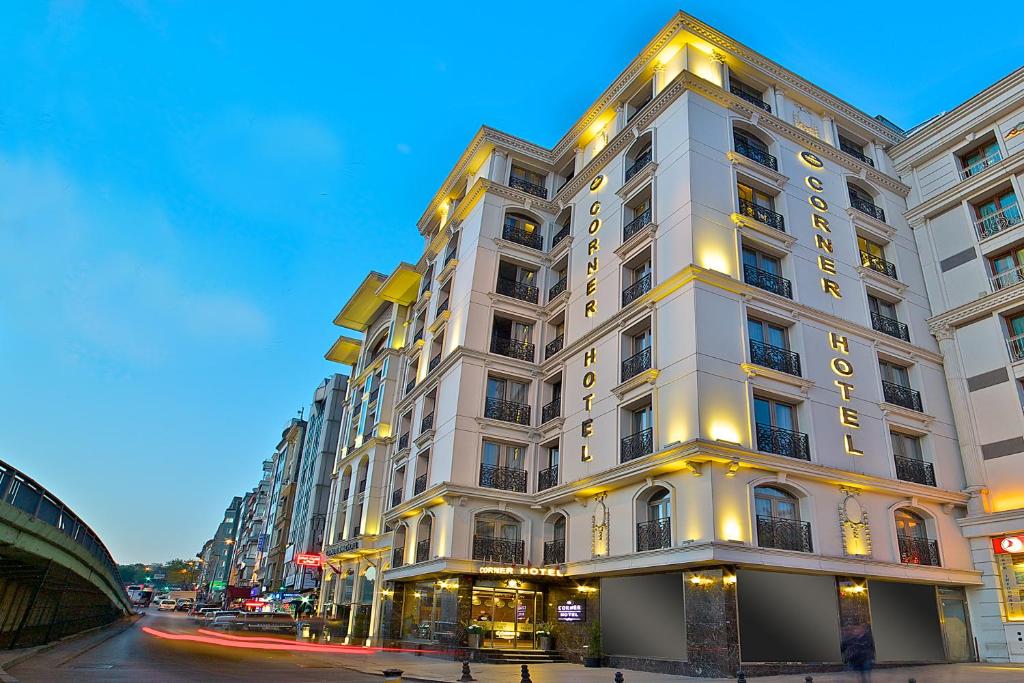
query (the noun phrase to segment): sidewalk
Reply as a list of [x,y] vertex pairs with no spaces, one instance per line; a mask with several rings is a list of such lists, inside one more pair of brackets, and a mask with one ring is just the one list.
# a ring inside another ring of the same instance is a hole
[[17,683],[17,678],[6,672],[21,662],[40,654],[62,646],[70,646],[70,652],[81,654],[130,628],[139,619],[139,615],[132,615],[115,621],[110,624],[94,628],[41,645],[11,650],[0,650],[0,683]]

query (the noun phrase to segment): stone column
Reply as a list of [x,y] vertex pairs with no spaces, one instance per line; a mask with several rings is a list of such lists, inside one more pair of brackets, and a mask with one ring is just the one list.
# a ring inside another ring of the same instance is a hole
[[492,153],[488,178],[494,182],[504,185],[506,181],[507,155],[503,150],[495,149]]
[[658,96],[665,86],[665,66],[659,63],[655,65],[653,69],[654,73],[654,96]]
[[776,87],[772,87],[772,93],[773,105],[774,109],[773,113],[781,119],[784,119],[784,100],[785,92],[783,89]]
[[626,128],[627,106],[624,102],[619,102],[616,107],[616,112],[614,121],[614,131],[616,134],[625,128]]
[[683,572],[684,603],[687,645],[687,657],[690,667],[690,675],[705,677],[734,677],[740,666],[740,657],[738,631],[736,578],[734,573],[722,567],[715,567]]
[[717,65],[720,82],[719,84],[723,89],[727,89],[727,76],[728,68],[726,64],[726,55],[716,50],[714,50],[712,54],[712,59]]
[[838,148],[838,142],[835,131],[833,118],[827,115],[822,116],[823,132],[822,138],[826,143]]

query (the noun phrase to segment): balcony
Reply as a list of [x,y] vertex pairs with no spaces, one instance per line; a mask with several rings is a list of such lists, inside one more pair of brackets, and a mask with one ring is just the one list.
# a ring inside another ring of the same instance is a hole
[[441,353],[439,353],[432,358],[431,358],[428,364],[428,372],[432,371],[440,364],[441,358]]
[[875,330],[904,341],[909,342],[909,330],[907,325],[895,319],[884,316],[872,311],[871,318],[872,328]]
[[435,315],[435,319],[439,318],[442,314],[449,310],[450,299],[446,298],[444,301],[439,303],[436,310]]
[[530,303],[537,304],[539,299],[539,291],[537,287],[508,278],[503,278],[499,277],[497,282],[496,293]]
[[917,459],[894,455],[897,477],[900,480],[935,487],[936,485],[934,470],[932,463]]
[[652,367],[652,347],[648,347],[623,361],[621,367],[621,381],[624,382],[636,376]]
[[421,422],[420,431],[420,435],[428,431],[433,428],[434,424],[434,413],[432,412],[423,417]]
[[409,447],[410,439],[410,433],[405,431],[399,438],[398,447],[399,451],[407,449]]
[[426,490],[427,482],[427,475],[426,473],[417,477],[414,482],[413,495],[418,495]]
[[941,566],[937,543],[937,541],[913,537],[897,534],[898,545],[900,554],[900,562],[907,564]]
[[427,561],[430,557],[430,538],[417,541],[415,553],[415,562],[418,563]]
[[500,355],[533,363],[535,347],[532,343],[505,337],[501,337],[496,334],[492,337],[491,352]]
[[543,239],[538,230],[528,231],[516,222],[506,222],[503,228],[502,238],[511,242],[534,249],[539,251],[543,251]]
[[861,262],[862,266],[869,268],[886,276],[894,280],[898,280],[895,265],[881,257],[860,250]]
[[785,232],[784,216],[766,207],[761,206],[747,200],[739,199],[739,213],[782,232]]
[[864,163],[874,167],[874,161],[863,153],[862,149],[857,148],[840,140],[840,145],[839,143],[840,150],[848,155],[853,157]]
[[554,465],[546,469],[542,470],[538,473],[538,492],[556,486],[558,483],[558,475],[559,465]]
[[406,384],[405,389],[405,394],[407,395],[412,392],[416,385],[416,380],[417,379],[413,378]]
[[509,180],[509,187],[520,190],[543,199],[547,199],[548,192],[546,188],[542,185],[537,184],[520,177],[512,176]]
[[563,564],[565,561],[565,540],[553,540],[545,542],[543,553],[543,565],[552,565]]
[[364,494],[367,486],[367,481],[368,480],[364,479],[358,482],[357,490],[357,494]]
[[531,412],[531,406],[515,402],[492,397],[487,397],[485,404],[484,418],[487,418],[528,426],[530,425]]
[[457,253],[457,249],[447,252],[444,258],[442,269],[447,266],[456,258]]
[[544,424],[560,416],[561,412],[560,410],[561,404],[560,397],[555,397],[551,402],[543,406],[541,424]]
[[473,544],[472,559],[487,562],[509,564],[523,564],[525,544],[523,540],[508,539],[474,535]]
[[756,423],[757,447],[759,451],[770,453],[787,457],[809,461],[809,439],[807,434],[774,426],[768,424]]
[[923,412],[921,397],[919,392],[908,387],[882,380],[884,400],[888,403],[900,406],[918,412]]
[[649,208],[637,216],[623,227],[623,244],[627,241],[641,230],[652,222],[652,210]]
[[791,283],[788,279],[748,264],[744,264],[744,281],[748,284],[761,289],[792,300],[792,288]]
[[621,439],[620,450],[620,462],[624,463],[649,455],[653,452],[653,428],[647,428]]
[[623,290],[622,295],[622,306],[625,307],[651,290],[652,284],[652,274],[650,272]]
[[1015,362],[1024,360],[1024,335],[1019,335],[1007,339],[1007,346],[1011,361]]
[[563,349],[564,341],[564,335],[559,335],[545,346],[545,360],[556,354]]
[[393,548],[392,553],[392,568],[400,567],[404,565],[404,560],[405,550],[404,546],[401,546]]
[[751,363],[796,376],[801,376],[801,366],[799,354],[786,349],[750,339],[750,345]]
[[992,276],[990,279],[993,291],[995,291],[1024,282],[1024,267],[1018,267],[1013,269],[1000,272]]
[[670,518],[666,517],[646,522],[638,523],[636,531],[637,535],[637,552],[667,548],[671,547],[671,533]]
[[481,464],[479,483],[480,487],[525,493],[527,489],[526,470],[486,464]]
[[1018,204],[1014,203],[998,211],[975,220],[975,226],[980,240],[991,237],[1022,222],[1022,214]]
[[755,94],[746,90],[730,86],[730,92],[751,104],[758,107],[770,114],[772,110],[769,104],[764,102],[760,95]]
[[1002,160],[1002,156],[1000,151],[996,150],[987,156],[969,165],[965,165],[960,172],[961,179],[965,180],[983,171]]
[[884,210],[867,200],[854,196],[850,197],[851,207],[882,222],[885,222],[885,217]]
[[565,291],[567,287],[567,276],[564,276],[550,288],[548,294],[548,300],[549,302]]
[[645,167],[653,161],[653,153],[652,149],[648,149],[637,157],[633,164],[628,167],[625,172],[625,182],[627,182],[635,176]]
[[806,552],[812,552],[812,546],[809,522],[773,517],[769,517],[758,515],[756,519],[757,531],[757,539],[759,547]]
[[627,114],[626,122],[628,123],[634,119],[652,100],[654,96],[649,96],[641,102],[635,105],[631,106],[632,111]]
[[390,503],[390,507],[397,507],[401,503],[402,499],[402,491],[399,487],[398,489],[394,490],[392,494]]
[[424,337],[424,328],[419,328],[415,333],[413,341],[414,343],[418,342],[423,341]]
[[778,171],[778,165],[776,157],[749,144],[741,138],[734,139],[736,152],[753,161],[774,171]]

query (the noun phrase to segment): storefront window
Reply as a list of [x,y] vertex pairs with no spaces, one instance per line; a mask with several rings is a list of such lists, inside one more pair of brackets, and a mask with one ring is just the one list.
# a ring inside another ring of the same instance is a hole
[[458,579],[447,579],[438,581],[428,581],[405,584],[405,594],[403,604],[402,637],[406,639],[453,642],[455,637],[458,617]]
[[1007,552],[995,554],[996,563],[999,568],[1000,582],[1002,589],[1007,619],[1011,621],[1024,621],[1024,553],[1012,554]]

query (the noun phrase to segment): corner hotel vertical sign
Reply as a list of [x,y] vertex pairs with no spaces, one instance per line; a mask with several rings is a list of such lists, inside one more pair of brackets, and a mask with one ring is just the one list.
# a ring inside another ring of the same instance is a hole
[[[601,202],[595,198],[589,209],[591,220],[588,228],[589,238],[587,245],[587,281],[585,290],[584,311],[585,317],[590,318],[597,314],[597,301],[596,296],[600,246],[598,234],[601,228]],[[581,448],[581,461],[590,461],[593,457],[589,447],[589,440],[594,431],[593,420],[591,416],[594,394],[592,390],[596,383],[596,347],[591,347],[583,353],[584,372],[582,382],[584,392],[583,399],[585,416],[581,424],[581,434],[583,441]],[[604,183],[604,175],[597,175],[590,184],[590,190],[592,194],[597,192]]]
[[[836,299],[842,299],[840,284],[833,278],[837,275],[830,224],[825,214],[829,208],[827,201],[818,194],[824,192],[824,184],[818,176],[810,174],[805,177],[805,183],[812,192],[808,200],[812,208],[811,220],[814,230],[815,245],[819,251],[817,263],[821,276],[820,281],[823,291]],[[843,434],[843,445],[846,453],[861,457],[864,453],[854,445],[854,431],[860,428],[858,411],[848,405],[851,401],[855,387],[851,381],[854,373],[853,365],[847,357],[850,351],[848,338],[831,330],[828,334],[828,341],[834,355],[830,362],[831,369],[839,377],[833,381],[838,388],[840,397],[844,404],[839,407],[839,422],[846,430]],[[820,171],[825,167],[821,158],[809,151],[801,151],[800,159],[811,168]]]

